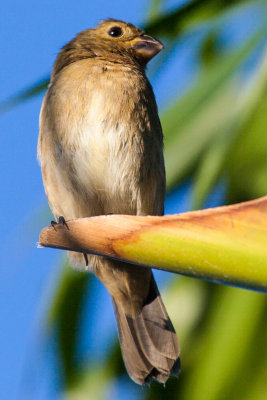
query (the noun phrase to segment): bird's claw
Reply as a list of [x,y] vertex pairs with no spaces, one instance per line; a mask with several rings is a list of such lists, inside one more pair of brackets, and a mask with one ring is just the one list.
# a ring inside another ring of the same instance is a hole
[[69,231],[69,228],[66,222],[64,217],[62,216],[61,215],[58,219],[58,224],[68,227],[67,228]]
[[54,229],[56,232],[56,228],[57,222],[52,220],[51,223],[51,225]]
[[66,226],[69,231],[69,227],[66,222],[64,217],[62,216],[61,215],[58,219],[58,222],[54,221],[51,221],[51,225],[54,229],[56,232],[56,226],[59,225]]

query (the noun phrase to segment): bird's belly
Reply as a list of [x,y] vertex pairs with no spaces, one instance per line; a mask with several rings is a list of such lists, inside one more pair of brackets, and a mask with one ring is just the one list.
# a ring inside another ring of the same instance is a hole
[[72,131],[69,135],[69,141],[64,153],[59,157],[55,155],[56,160],[54,166],[50,165],[51,184],[46,186],[53,187],[52,191],[57,193],[57,201],[52,200],[48,189],[47,194],[52,210],[57,202],[56,216],[61,213],[65,218],[74,218],[100,214],[114,213],[137,214],[141,196],[146,196],[140,189],[139,179],[142,155],[137,152],[136,146],[127,136],[127,132],[121,124],[113,128],[105,127],[101,124],[97,125],[95,120],[94,123],[85,123],[84,126],[72,127]]
[[82,132],[81,142],[84,145],[74,154],[74,165],[77,172],[77,178],[81,185],[88,194],[95,195],[103,208],[103,213],[121,213],[136,214],[138,206],[138,199],[140,195],[139,182],[141,159],[140,154],[137,154],[135,149],[127,136],[127,131],[121,124],[117,127],[104,129],[100,126],[90,130],[86,129]]

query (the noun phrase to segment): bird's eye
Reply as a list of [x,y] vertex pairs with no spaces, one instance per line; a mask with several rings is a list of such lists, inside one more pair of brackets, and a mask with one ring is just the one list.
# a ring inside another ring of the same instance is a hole
[[113,37],[118,37],[122,36],[123,32],[121,28],[116,26],[111,28],[110,29],[108,32],[109,35]]

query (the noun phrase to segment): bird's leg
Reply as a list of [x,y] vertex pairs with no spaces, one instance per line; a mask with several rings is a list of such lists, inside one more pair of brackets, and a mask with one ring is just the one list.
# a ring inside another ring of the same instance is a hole
[[51,225],[56,231],[56,226],[59,225],[66,226],[69,231],[69,228],[66,222],[64,217],[63,216],[59,216],[58,221],[59,222],[51,221]]
[[83,254],[85,261],[85,265],[88,266],[88,258],[87,253],[83,253]]

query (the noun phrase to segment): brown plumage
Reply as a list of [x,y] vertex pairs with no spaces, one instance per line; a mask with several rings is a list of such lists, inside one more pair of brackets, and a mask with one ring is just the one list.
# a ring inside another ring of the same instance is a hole
[[[40,116],[40,131],[38,147],[38,154],[41,164],[44,186],[51,209],[57,219],[61,216],[67,219],[112,213],[116,214],[163,215],[165,191],[165,177],[162,132],[153,91],[145,75],[145,64],[163,48],[162,44],[129,23],[115,20],[105,20],[97,27],[80,33],[61,50],[55,62],[50,85],[44,100]],[[177,375],[179,368],[179,350],[177,337],[162,301],[152,274],[151,270],[95,256],[89,256],[89,266],[106,287],[112,297],[117,319],[123,357],[129,375],[135,382],[142,384],[154,379],[164,383],[171,374]],[[73,262],[85,268],[84,258],[77,254],[71,254]]]

